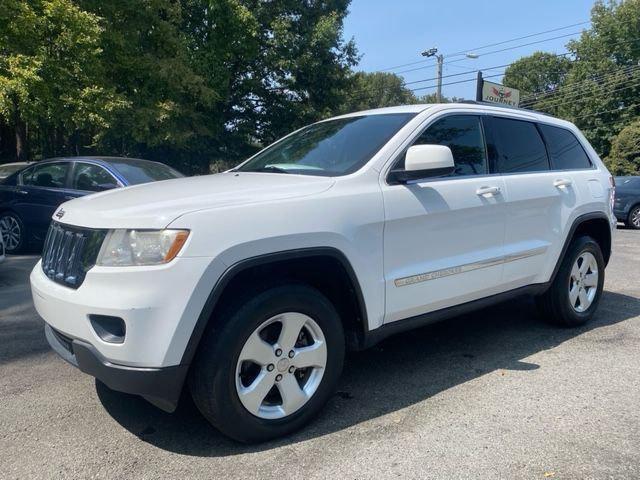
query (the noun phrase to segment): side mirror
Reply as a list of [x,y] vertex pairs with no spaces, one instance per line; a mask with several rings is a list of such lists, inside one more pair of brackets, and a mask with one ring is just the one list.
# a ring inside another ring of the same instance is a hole
[[455,165],[452,153],[450,147],[439,145],[414,145],[407,150],[405,158],[405,170],[391,170],[389,178],[390,180],[397,183],[406,183],[411,180],[417,180],[431,177],[435,177],[449,175],[455,171]]

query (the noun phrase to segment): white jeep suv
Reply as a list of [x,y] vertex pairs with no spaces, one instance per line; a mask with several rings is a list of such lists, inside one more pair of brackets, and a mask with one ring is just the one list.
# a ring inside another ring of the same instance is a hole
[[245,442],[260,441],[285,434],[309,422],[333,393],[342,369],[345,349],[363,349],[396,332],[423,325],[526,293],[536,295],[543,318],[563,326],[581,325],[593,316],[602,292],[605,268],[611,253],[613,180],[596,153],[574,125],[535,112],[471,103],[395,107],[356,113],[326,120],[298,130],[226,173],[165,181],[92,195],[66,203],[55,212],[42,257],[30,276],[34,303],[44,320],[48,342],[64,359],[116,390],[140,395],[165,411],[173,411],[186,384],[203,415],[225,434]]

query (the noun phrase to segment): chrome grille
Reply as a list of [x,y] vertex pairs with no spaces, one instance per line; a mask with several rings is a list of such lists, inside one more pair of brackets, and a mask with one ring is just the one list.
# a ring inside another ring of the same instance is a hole
[[88,270],[94,266],[101,245],[105,235],[105,231],[77,228],[64,225],[54,222],[50,227],[45,241],[42,258],[42,268],[45,274],[53,281],[77,289],[82,283]]

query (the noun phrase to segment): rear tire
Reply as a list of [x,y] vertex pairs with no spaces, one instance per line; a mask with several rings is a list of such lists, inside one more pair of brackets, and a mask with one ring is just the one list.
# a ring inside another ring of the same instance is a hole
[[603,289],[605,264],[599,244],[592,238],[588,236],[582,236],[573,240],[563,258],[559,269],[549,289],[537,298],[537,304],[541,314],[547,322],[564,327],[576,327],[587,323],[593,316],[599,303]]
[[[318,413],[334,392],[342,370],[345,348],[344,333],[339,315],[329,300],[317,290],[304,284],[289,284],[284,286],[264,288],[233,299],[216,317],[203,336],[190,374],[189,385],[195,404],[208,421],[223,433],[236,440],[247,443],[260,442],[288,434],[303,426]],[[306,355],[310,352],[316,354],[312,361]],[[294,325],[287,331],[284,325]],[[313,366],[300,367],[308,363]]]
[[628,216],[626,223],[627,226],[632,229],[640,229],[640,205],[639,205],[632,208]]
[[27,233],[24,224],[19,216],[12,212],[4,212],[0,214],[0,234],[3,235],[6,253],[11,254],[17,254],[23,252],[26,246]]

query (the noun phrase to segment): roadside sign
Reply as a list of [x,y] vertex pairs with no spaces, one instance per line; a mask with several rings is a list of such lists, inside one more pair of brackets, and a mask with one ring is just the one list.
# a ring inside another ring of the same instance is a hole
[[480,101],[505,105],[515,107],[519,107],[520,94],[519,90],[496,83],[484,80],[479,71],[478,79],[477,100]]

